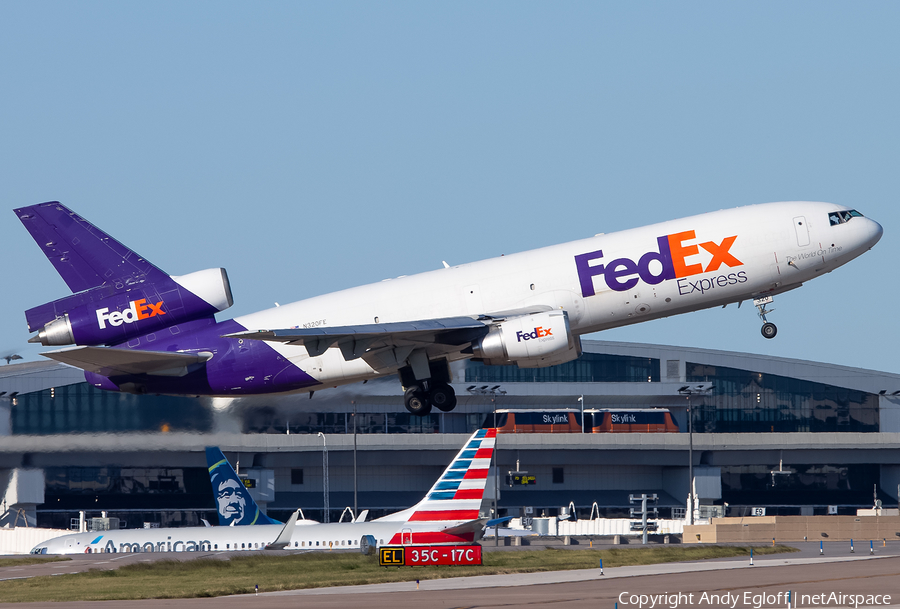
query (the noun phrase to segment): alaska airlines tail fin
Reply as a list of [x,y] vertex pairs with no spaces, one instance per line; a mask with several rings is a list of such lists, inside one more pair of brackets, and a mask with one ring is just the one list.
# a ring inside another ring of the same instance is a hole
[[218,447],[205,447],[209,473],[216,505],[220,526],[235,526],[261,524],[283,524],[278,521],[270,518],[262,513],[231,465]]
[[118,344],[176,324],[212,317],[215,313],[231,306],[233,299],[224,269],[211,269],[173,278],[109,235],[58,202],[50,202],[16,209],[15,213],[74,294],[33,308],[25,312],[30,331],[40,333],[29,341],[48,345],[66,345],[93,346]]

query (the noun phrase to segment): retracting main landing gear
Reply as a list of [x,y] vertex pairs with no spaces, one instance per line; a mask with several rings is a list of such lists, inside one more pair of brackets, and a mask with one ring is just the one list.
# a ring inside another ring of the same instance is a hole
[[775,311],[772,309],[766,309],[765,305],[772,303],[774,299],[770,296],[754,299],[753,303],[757,307],[759,316],[764,322],[760,332],[765,338],[770,339],[774,338],[777,333],[777,328],[775,324],[767,321],[766,315]]
[[457,404],[457,399],[454,389],[448,384],[430,380],[418,384],[407,386],[404,396],[405,407],[412,414],[416,416],[425,416],[431,413],[432,406],[443,412],[451,412]]
[[446,360],[442,361],[429,363],[430,378],[424,379],[416,379],[410,367],[401,368],[399,374],[402,385],[405,389],[404,398],[405,407],[412,414],[416,416],[425,416],[431,413],[433,406],[443,412],[451,412],[457,404],[457,398],[454,390],[449,383],[450,378],[449,367]]

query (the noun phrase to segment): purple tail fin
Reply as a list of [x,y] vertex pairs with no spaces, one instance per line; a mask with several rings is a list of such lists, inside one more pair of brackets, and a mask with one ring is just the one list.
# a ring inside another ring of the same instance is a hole
[[168,278],[167,274],[106,233],[58,202],[49,202],[15,209],[16,214],[73,293],[104,285],[120,285],[124,287],[142,282]]
[[180,332],[176,325],[212,317],[233,303],[225,269],[209,269],[173,278],[115,239],[58,202],[50,202],[16,209],[16,214],[74,294],[27,310],[25,314],[30,330],[39,334],[29,341],[49,345],[115,345],[150,334],[147,343],[156,340],[152,333],[169,327],[173,336]]

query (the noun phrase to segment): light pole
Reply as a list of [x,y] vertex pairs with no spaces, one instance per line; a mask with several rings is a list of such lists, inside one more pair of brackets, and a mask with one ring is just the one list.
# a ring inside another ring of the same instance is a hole
[[318,432],[317,436],[323,438],[323,484],[324,506],[324,522],[329,523],[329,485],[328,462],[328,458],[327,445],[325,436],[322,432]]
[[[496,400],[497,396],[506,394],[507,392],[501,389],[499,384],[490,388],[486,385],[479,387],[473,385],[467,387],[467,391],[474,395],[490,395],[491,399],[493,415],[493,427],[497,430],[497,417]],[[495,441],[493,453],[495,478],[495,485],[493,503],[493,516],[495,519],[499,518],[498,510],[499,488],[499,432],[495,436]],[[499,546],[499,522],[495,526],[495,546]]]
[[696,499],[694,489],[693,462],[692,427],[692,423],[693,415],[691,405],[691,396],[695,394],[702,395],[708,395],[715,385],[702,383],[695,386],[684,386],[678,389],[678,393],[686,396],[688,401],[687,413],[689,440],[689,488],[687,504],[688,518],[688,525],[694,525],[694,514]]
[[356,401],[352,400],[351,402],[353,406],[353,460],[354,484],[354,520],[358,515],[357,491],[358,487],[357,482],[358,478],[357,477],[357,410]]
[[[495,464],[495,482],[494,505],[493,516],[495,520],[499,518],[498,508],[499,496],[499,469],[498,446],[498,434],[496,431],[497,426],[496,393],[498,386],[490,390],[494,422],[495,436],[494,454]],[[496,523],[494,532],[495,546],[499,547],[499,523]]]
[[585,424],[584,413],[584,398],[583,394],[578,398],[578,402],[580,402],[581,406],[581,416],[582,420],[581,425],[581,432],[584,433]]

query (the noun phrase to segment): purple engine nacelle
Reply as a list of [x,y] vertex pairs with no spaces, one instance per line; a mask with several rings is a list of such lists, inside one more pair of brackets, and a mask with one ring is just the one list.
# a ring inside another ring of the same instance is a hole
[[28,342],[38,342],[46,346],[78,345],[83,346],[114,345],[164,328],[210,316],[231,306],[233,299],[225,269],[210,269],[151,283],[140,282],[130,286],[99,286],[25,311],[29,330],[39,333]]

